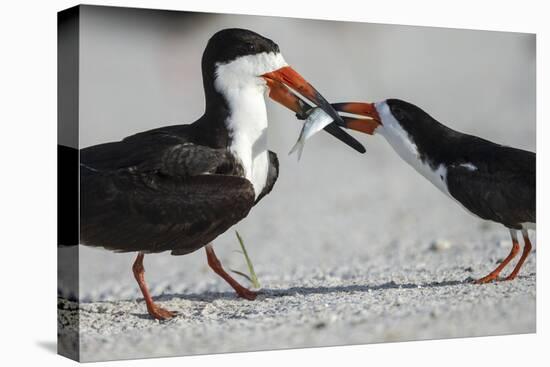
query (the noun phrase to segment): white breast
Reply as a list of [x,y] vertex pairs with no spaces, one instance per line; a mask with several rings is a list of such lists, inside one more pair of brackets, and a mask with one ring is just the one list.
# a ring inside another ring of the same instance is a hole
[[217,64],[216,71],[215,88],[226,98],[231,112],[226,122],[232,143],[228,148],[241,162],[244,168],[245,176],[253,185],[256,197],[260,195],[266,184],[269,167],[269,156],[267,148],[267,134],[268,122],[264,96],[267,89],[265,81],[261,75],[288,65],[280,53],[267,53],[263,53],[239,57],[231,62]]
[[266,184],[269,166],[269,161],[267,145],[267,131],[268,125],[267,114],[264,97],[264,86],[260,85],[250,85],[231,89],[226,91],[225,95],[230,106],[231,114],[226,122],[227,127],[231,138],[231,143],[228,148],[242,163],[244,170],[245,176],[253,185],[256,197],[259,196]]

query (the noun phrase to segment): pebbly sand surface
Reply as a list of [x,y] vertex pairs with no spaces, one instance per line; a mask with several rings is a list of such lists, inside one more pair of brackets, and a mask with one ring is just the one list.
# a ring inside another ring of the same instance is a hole
[[[477,286],[471,280],[488,274],[512,248],[506,228],[472,217],[404,163],[382,138],[353,134],[368,147],[365,156],[356,153],[322,132],[307,142],[301,162],[287,155],[301,128],[288,111],[268,101],[270,148],[278,153],[282,168],[273,192],[251,211],[247,218],[214,241],[215,248],[226,269],[247,270],[233,230],[241,233],[263,288],[255,302],[237,298],[228,285],[208,268],[203,250],[179,258],[165,253],[145,256],[146,279],[157,302],[180,315],[163,323],[150,319],[130,269],[136,254],[119,254],[80,246],[80,357],[86,361],[351,344],[535,332],[536,234],[531,232],[534,249],[516,280]],[[354,24],[334,23],[330,29],[324,22],[233,16],[200,17],[192,27],[173,18],[178,14],[134,13],[129,21],[119,10],[109,14],[90,8],[83,13],[81,83],[81,147],[117,139],[138,131],[199,117],[203,107],[199,67],[200,54],[209,35],[222,27],[239,26],[257,30],[277,40],[288,60],[330,100],[378,100],[392,96],[410,100],[455,129],[528,150],[535,151],[534,76],[534,36],[363,24],[360,33]],[[76,316],[72,305],[60,297],[61,324]],[[329,43],[336,55],[347,55],[337,60],[317,46]],[[296,35],[306,35],[311,47],[304,53]],[[362,41],[370,48],[351,47]],[[144,20],[159,24],[142,27]],[[185,72],[176,77],[166,71]],[[515,260],[503,273],[512,271]]]
[[[531,257],[516,281],[481,285],[470,284],[470,280],[486,274],[510,250],[505,231],[491,226],[487,228],[464,223],[464,231],[457,228],[448,232],[447,245],[437,247],[429,242],[437,236],[428,234],[414,238],[405,232],[402,237],[389,233],[379,237],[360,231],[338,238],[304,242],[303,246],[292,245],[292,236],[287,240],[247,241],[262,287],[260,296],[253,302],[237,298],[230,288],[207,267],[203,251],[184,257],[171,257],[165,254],[146,256],[147,278],[159,304],[180,314],[172,320],[158,323],[149,317],[130,270],[132,256],[111,254],[97,250],[83,250],[82,255],[87,261],[100,263],[101,274],[94,276],[92,266],[83,268],[82,288],[87,289],[100,278],[102,283],[84,297],[80,309],[81,351],[83,360],[198,354],[297,347],[334,345],[535,332],[535,256]],[[244,269],[244,262],[238,254],[230,252],[238,247],[229,235],[218,242],[220,256],[228,268]],[[414,233],[417,221],[425,215],[402,218],[402,225]],[[442,215],[453,227],[457,224],[453,217]],[[357,219],[348,225],[361,225]]]
[[[305,161],[295,168],[302,182],[299,188],[281,182],[275,192],[244,221],[235,226],[243,236],[262,285],[261,294],[255,301],[239,300],[226,283],[208,268],[204,251],[200,250],[190,255],[177,257],[164,253],[145,257],[146,277],[157,300],[163,307],[180,313],[175,319],[163,322],[154,321],[149,317],[131,271],[134,254],[114,254],[106,251],[81,247],[81,306],[80,310],[81,350],[83,360],[196,354],[313,346],[319,346],[535,332],[535,272],[536,250],[528,259],[519,278],[514,281],[482,285],[470,284],[471,279],[478,278],[491,271],[510,249],[508,231],[498,225],[482,222],[470,216],[404,165],[393,170],[377,164],[355,178],[367,188],[361,195],[316,184],[335,174],[333,170],[313,174]],[[227,269],[246,271],[244,259],[237,251],[238,245],[232,229],[215,242],[218,255]],[[293,195],[294,203],[279,199],[286,195]],[[352,182],[353,177],[344,175],[341,182]],[[332,154],[326,163],[337,167]],[[405,183],[414,190],[397,190]],[[344,149],[342,155],[352,154]]]

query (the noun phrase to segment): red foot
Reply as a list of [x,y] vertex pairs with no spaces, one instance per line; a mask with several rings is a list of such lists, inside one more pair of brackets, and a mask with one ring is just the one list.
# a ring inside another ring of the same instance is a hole
[[223,268],[222,264],[216,256],[213,249],[212,245],[209,244],[205,247],[207,255],[207,260],[210,267],[220,276],[234,289],[238,296],[244,298],[248,300],[255,300],[258,294],[257,292],[248,289],[244,287],[228,274]]
[[511,274],[504,279],[505,281],[509,281],[515,279],[517,275],[517,273],[513,273]]
[[258,295],[258,292],[253,291],[243,287],[242,289],[236,290],[236,292],[240,298],[241,297],[244,298],[248,300],[255,300]]
[[498,275],[499,274],[494,274],[492,273],[484,277],[474,281],[475,284],[483,284],[488,283],[499,280]]
[[[493,281],[497,281],[502,280],[497,277],[504,268],[517,254],[519,252],[520,246],[518,242],[516,234],[514,230],[510,230],[513,245],[511,250],[508,256],[502,261],[498,267],[491,272],[491,273],[484,277],[475,281],[474,283],[479,284],[483,284],[488,283]],[[510,275],[511,276],[510,280],[514,278],[517,272],[516,270]],[[521,266],[522,261],[521,259],[519,265]]]
[[166,320],[171,318],[177,315],[177,312],[167,310],[155,304],[153,304],[147,307],[148,311],[148,312],[154,319],[161,320]]
[[522,230],[525,243],[522,255],[516,266],[512,272],[509,276],[504,279],[507,280],[512,280],[516,278],[521,268],[530,252],[532,248],[532,245],[529,239],[528,234],[526,230]]
[[173,317],[178,313],[166,310],[159,306],[154,303],[147,286],[145,280],[144,276],[145,270],[143,264],[144,254],[140,252],[137,257],[132,267],[133,273],[142,293],[147,306],[148,313],[155,319],[160,320],[164,320],[169,319]]

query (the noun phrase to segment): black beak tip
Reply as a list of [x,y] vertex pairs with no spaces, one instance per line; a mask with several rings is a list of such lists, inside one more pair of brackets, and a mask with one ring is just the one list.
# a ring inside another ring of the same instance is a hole
[[324,130],[333,136],[359,153],[364,154],[366,151],[365,147],[358,141],[353,137],[333,122],[325,127]]

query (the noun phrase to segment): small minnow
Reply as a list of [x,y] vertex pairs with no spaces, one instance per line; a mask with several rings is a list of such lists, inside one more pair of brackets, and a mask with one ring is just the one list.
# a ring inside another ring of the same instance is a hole
[[333,121],[333,118],[320,108],[316,107],[309,111],[307,118],[304,123],[297,141],[290,151],[289,155],[298,150],[298,160],[300,160],[305,145],[305,141],[328,125]]

